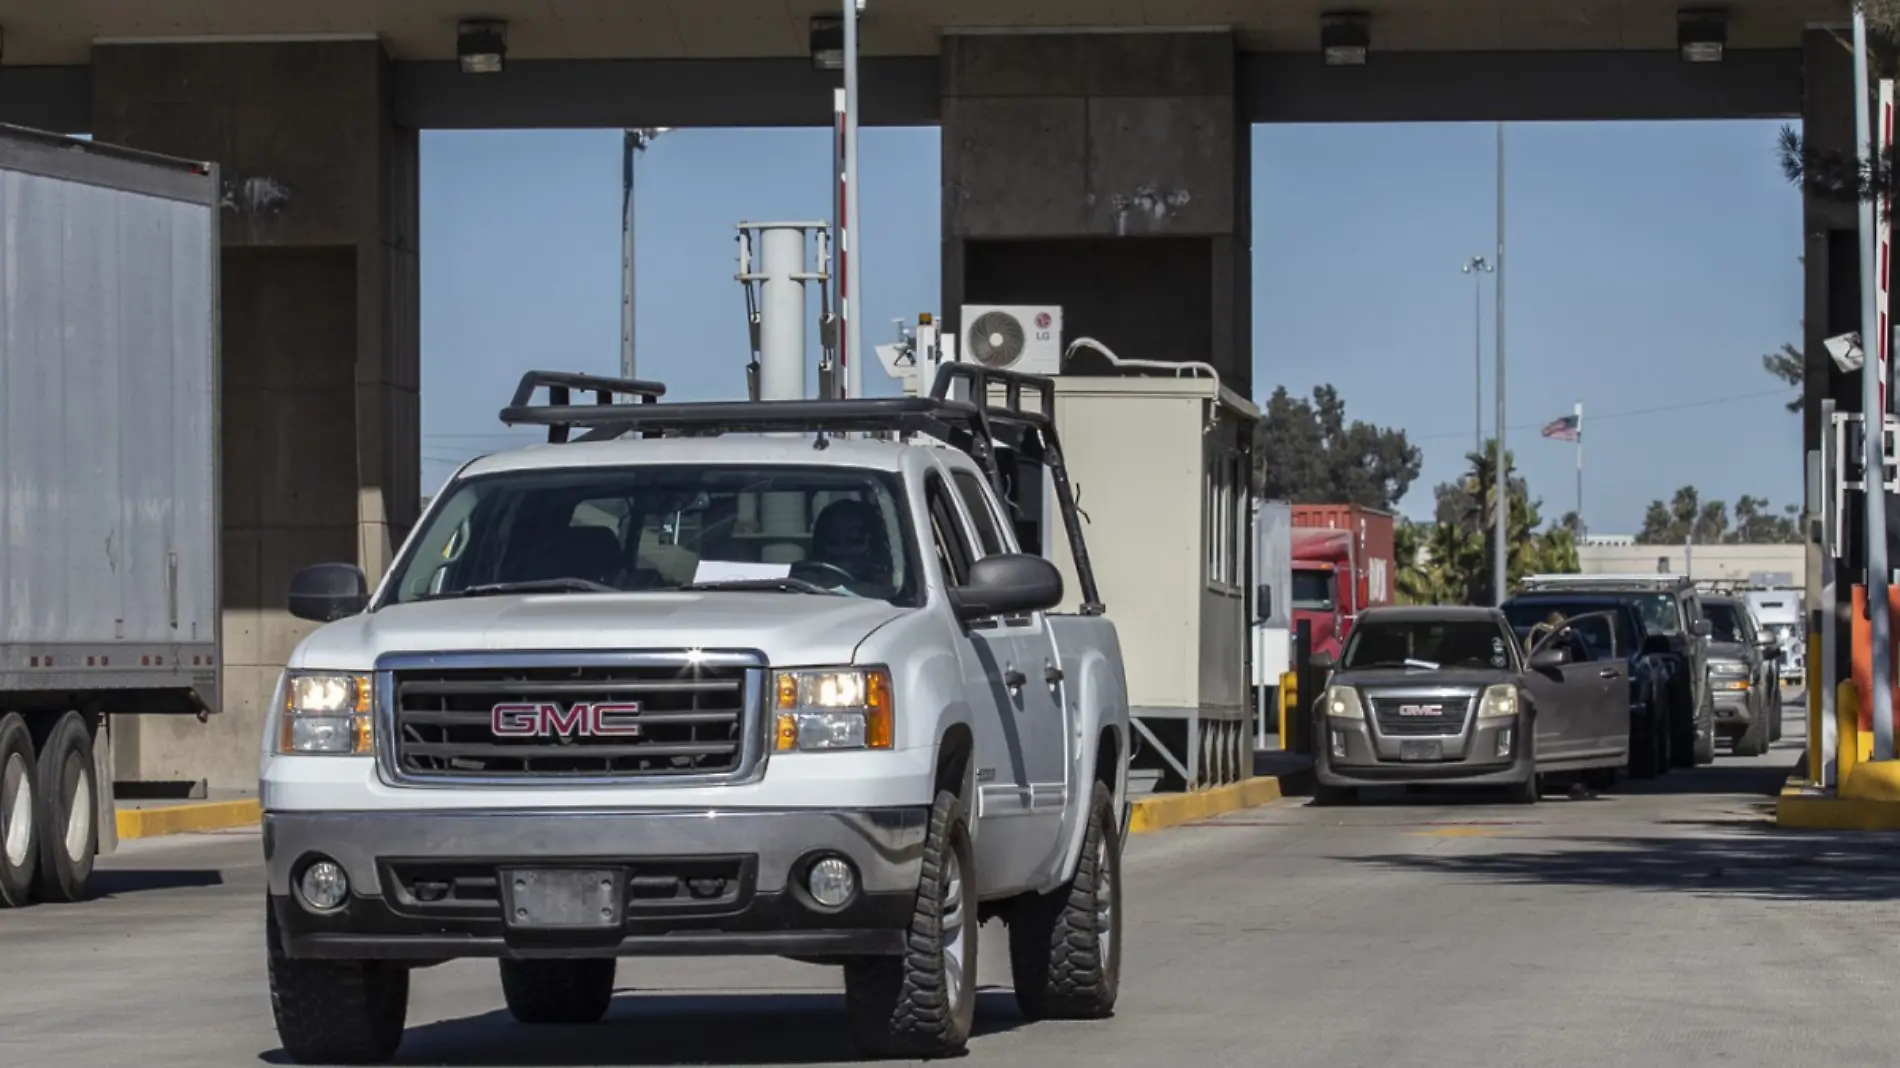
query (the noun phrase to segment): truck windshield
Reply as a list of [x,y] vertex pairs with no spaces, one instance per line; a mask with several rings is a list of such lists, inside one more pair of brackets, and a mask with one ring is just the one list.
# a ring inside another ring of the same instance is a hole
[[1709,619],[1712,628],[1711,640],[1724,643],[1739,643],[1745,640],[1742,630],[1742,623],[1733,605],[1719,603],[1709,603],[1704,605],[1704,616]]
[[1673,636],[1681,634],[1683,629],[1679,617],[1676,599],[1673,594],[1645,594],[1638,599],[1638,607],[1646,630],[1651,633]]
[[747,588],[846,594],[911,606],[922,604],[922,584],[898,475],[840,467],[652,466],[523,471],[473,477],[453,486],[395,575],[390,600],[397,603],[519,588],[624,591]]
[[1505,631],[1489,620],[1409,621],[1363,621],[1353,629],[1341,665],[1344,670],[1409,667],[1426,669],[1459,668],[1507,669],[1512,665]]
[[1332,570],[1312,569],[1296,569],[1292,572],[1291,595],[1292,605],[1295,610],[1310,611],[1331,611],[1335,606],[1335,578]]

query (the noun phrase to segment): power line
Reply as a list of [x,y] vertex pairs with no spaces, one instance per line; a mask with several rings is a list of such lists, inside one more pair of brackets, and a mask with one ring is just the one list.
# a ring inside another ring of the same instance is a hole
[[[1771,397],[1786,397],[1786,389],[1775,389],[1654,407],[1601,414],[1593,414],[1589,416],[1590,423],[1683,411],[1718,406]],[[1463,436],[1463,431],[1407,436],[1409,441],[1427,441]],[[1519,425],[1509,425],[1508,430],[1527,430],[1540,428],[1543,424],[1537,423],[1527,423]]]

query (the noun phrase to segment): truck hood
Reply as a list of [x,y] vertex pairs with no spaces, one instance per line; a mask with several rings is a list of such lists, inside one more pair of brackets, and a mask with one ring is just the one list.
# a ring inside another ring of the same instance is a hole
[[1493,684],[1515,682],[1519,678],[1514,671],[1493,669],[1449,669],[1437,670],[1380,668],[1336,672],[1331,680],[1333,684],[1375,691],[1396,688],[1467,688],[1477,690]]
[[362,671],[373,668],[378,657],[392,653],[487,651],[677,649],[684,648],[759,650],[775,665],[849,664],[856,647],[872,632],[911,610],[879,600],[776,592],[705,591],[610,594],[542,594],[449,599],[394,605],[326,625],[313,632],[290,657],[291,668]]

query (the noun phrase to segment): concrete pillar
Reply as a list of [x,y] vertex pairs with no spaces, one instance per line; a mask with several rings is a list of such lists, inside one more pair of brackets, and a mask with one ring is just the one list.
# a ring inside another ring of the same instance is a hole
[[[943,312],[952,317],[963,303],[1060,304],[1066,337],[1093,336],[1124,357],[1212,363],[1236,392],[1251,396],[1250,136],[1235,104],[1236,46],[1231,31],[951,34],[944,36],[941,61],[943,201]],[[1087,373],[1090,354],[1071,370]]]
[[212,786],[253,786],[261,721],[275,679],[292,647],[311,629],[283,611],[290,577],[300,567],[323,561],[358,560],[375,582],[417,515],[419,501],[417,140],[392,120],[389,59],[377,40],[332,40],[104,45],[93,51],[93,135],[103,141],[220,163],[224,180],[221,403],[225,661],[223,709],[207,724],[154,717],[121,722],[120,778],[209,779]]

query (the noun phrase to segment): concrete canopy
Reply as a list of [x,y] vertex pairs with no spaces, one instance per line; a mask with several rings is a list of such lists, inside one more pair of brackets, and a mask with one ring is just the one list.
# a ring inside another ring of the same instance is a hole
[[[346,34],[375,35],[397,62],[454,59],[456,20],[474,17],[507,19],[511,60],[791,58],[807,55],[809,17],[839,10],[827,0],[245,0],[74,0],[0,0],[6,64],[28,66],[81,64],[99,39]],[[1728,0],[1723,4],[1661,0],[1156,0],[868,0],[863,30],[866,55],[935,56],[943,29],[1050,29],[1220,26],[1233,28],[1244,51],[1315,52],[1321,12],[1349,7],[1370,13],[1374,51],[1661,51],[1675,49],[1677,7],[1722,7],[1729,12],[1729,46],[1737,50],[1798,48],[1805,25],[1841,19],[1849,10],[1844,0]]]

